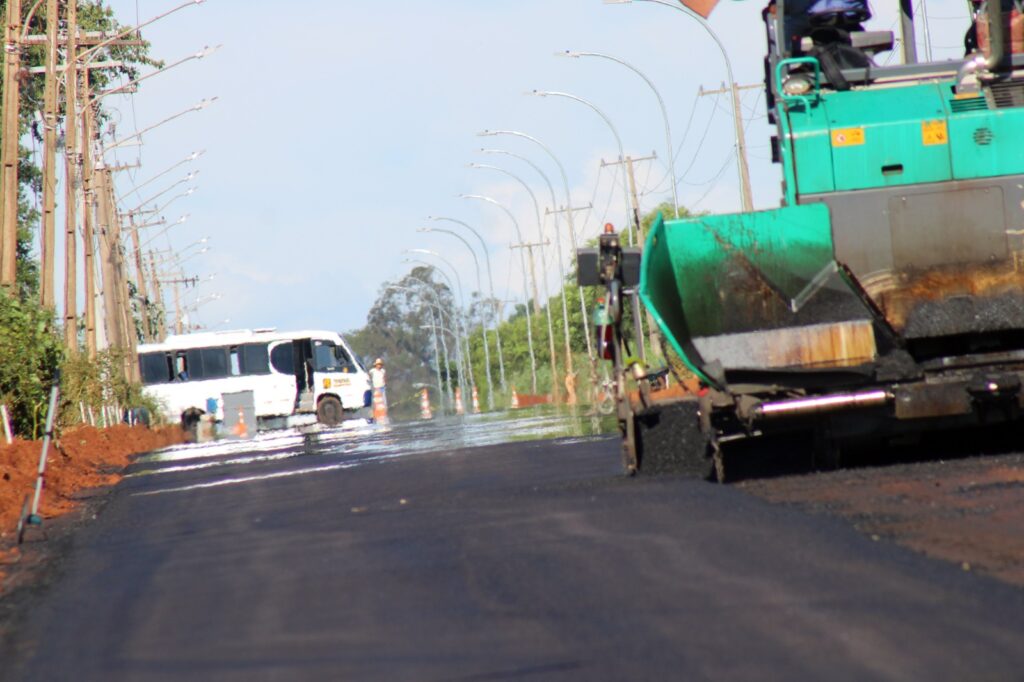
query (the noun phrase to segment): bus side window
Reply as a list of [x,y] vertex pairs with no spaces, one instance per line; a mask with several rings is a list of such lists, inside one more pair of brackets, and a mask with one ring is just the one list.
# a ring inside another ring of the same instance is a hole
[[230,368],[230,376],[241,376],[241,367],[240,352],[238,346],[233,346],[229,348],[230,358],[229,366]]
[[331,371],[336,369],[336,360],[333,351],[333,345],[322,341],[315,341],[313,348],[313,365],[315,370],[320,371]]
[[336,366],[341,368],[343,372],[355,372],[356,368],[355,364],[346,351],[342,346],[334,346],[334,353],[336,360]]
[[268,347],[268,343],[256,343],[252,344],[244,344],[239,347],[241,359],[241,372],[245,375],[265,375],[270,373]]
[[186,354],[183,352],[178,352],[175,357],[175,367],[174,371],[175,381],[186,381],[189,379],[188,364]]
[[274,369],[281,374],[291,375],[295,375],[293,345],[291,342],[285,342],[273,347],[270,352],[270,361]]
[[168,356],[163,352],[141,353],[139,359],[140,370],[142,382],[147,385],[165,383],[171,381],[172,377],[168,360]]

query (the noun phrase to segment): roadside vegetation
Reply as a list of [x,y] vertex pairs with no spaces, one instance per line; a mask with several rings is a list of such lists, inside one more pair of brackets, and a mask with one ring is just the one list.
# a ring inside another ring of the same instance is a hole
[[[45,45],[33,45],[22,54],[23,76],[20,89],[20,146],[18,212],[17,287],[7,291],[0,290],[0,403],[6,407],[14,435],[29,439],[39,437],[43,431],[50,390],[56,377],[61,376],[61,406],[58,427],[83,422],[103,423],[103,407],[154,407],[142,399],[140,388],[124,379],[118,360],[123,358],[123,351],[113,349],[96,353],[94,357],[68,351],[55,310],[40,305],[40,267],[35,245],[40,226],[40,198],[42,179],[40,154],[33,152],[42,145],[43,131],[37,115],[43,108],[43,78],[30,76],[30,69],[43,66],[45,59]],[[95,91],[105,90],[116,78],[135,79],[141,65],[161,65],[149,58],[147,46],[110,46],[102,51],[105,60],[122,64],[116,68],[90,70],[91,84]],[[80,30],[115,33],[124,27],[114,18],[113,10],[96,1],[78,0],[78,19]],[[44,3],[39,5],[25,31],[34,34],[45,34],[46,8]],[[65,122],[62,111],[56,125],[63,131]],[[7,0],[0,0],[0,16],[6,11]],[[101,109],[99,122],[106,125],[107,119]],[[58,282],[58,301],[61,288]]]
[[[539,314],[532,310],[528,334],[526,303],[504,311],[495,335],[494,304],[480,292],[466,292],[468,312],[464,318],[471,360],[467,368],[457,359],[455,330],[451,322],[459,319],[457,294],[433,268],[419,265],[399,280],[384,282],[364,326],[345,335],[367,364],[382,356],[388,369],[388,396],[393,413],[411,415],[418,411],[420,390],[426,386],[437,409],[437,374],[440,370],[442,390],[447,395],[448,387],[469,386],[469,372],[479,391],[481,407],[487,408],[486,358],[489,351],[495,407],[508,407],[513,387],[520,394],[550,395],[555,391],[564,400],[567,391],[564,382],[565,365],[564,320],[561,296],[565,294],[576,392],[580,405],[590,402],[594,383],[600,393],[611,372],[606,361],[591,362],[584,330],[584,309],[593,348],[594,344],[592,320],[596,300],[604,294],[599,288],[584,288],[581,295],[573,262],[560,291],[541,303]],[[671,364],[677,376],[688,374],[682,363],[666,344],[659,343],[653,351],[648,343],[649,364],[654,368]],[[672,215],[671,204],[664,203],[642,217],[645,234],[659,214]],[[552,378],[547,313],[550,307],[557,377]],[[628,343],[636,353],[631,310],[626,310],[624,327]],[[506,390],[502,390],[496,337],[500,335]],[[538,382],[534,391],[530,355],[531,334]],[[435,357],[433,329],[438,327],[438,361]],[[470,409],[470,395],[462,396],[466,409]],[[446,364],[442,336],[449,355]],[[681,207],[680,214],[686,217],[690,213]],[[587,241],[588,246],[596,245],[596,238]],[[488,350],[484,348],[485,326]]]

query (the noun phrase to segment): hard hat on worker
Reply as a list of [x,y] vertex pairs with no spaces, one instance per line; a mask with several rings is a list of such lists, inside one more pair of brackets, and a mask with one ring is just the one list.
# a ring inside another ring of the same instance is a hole
[[383,364],[383,362],[381,358],[377,358],[374,362],[374,366],[382,366]]

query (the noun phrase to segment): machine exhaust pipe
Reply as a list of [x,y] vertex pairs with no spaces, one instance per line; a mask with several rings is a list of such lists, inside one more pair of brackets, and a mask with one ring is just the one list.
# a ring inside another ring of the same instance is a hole
[[980,92],[980,84],[978,80],[978,72],[994,72],[1003,64],[1006,53],[1006,42],[1008,38],[1004,32],[1003,14],[1000,0],[989,0],[986,4],[986,17],[988,25],[988,41],[989,53],[987,57],[983,54],[974,54],[961,65],[956,78],[956,93],[961,94],[976,94]]
[[989,55],[986,60],[986,67],[990,70],[995,70],[1002,64],[1005,54],[1006,36],[1004,32],[1004,26],[1001,0],[989,0],[986,4],[989,28]]
[[895,398],[889,390],[878,390],[840,394],[762,403],[751,409],[751,415],[754,420],[764,420],[821,414],[841,411],[846,409],[884,406]]

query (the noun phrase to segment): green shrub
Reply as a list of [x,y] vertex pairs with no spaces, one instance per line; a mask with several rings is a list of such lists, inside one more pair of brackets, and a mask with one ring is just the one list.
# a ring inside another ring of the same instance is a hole
[[20,301],[0,291],[0,401],[7,406],[13,429],[17,434],[27,438],[36,438],[42,433],[53,376],[63,360],[64,350],[61,340],[55,330],[53,312],[42,308],[32,299]]

